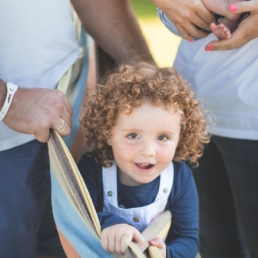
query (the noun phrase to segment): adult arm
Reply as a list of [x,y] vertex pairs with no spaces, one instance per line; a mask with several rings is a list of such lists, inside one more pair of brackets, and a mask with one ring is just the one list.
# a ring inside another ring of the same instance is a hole
[[184,39],[192,41],[195,38],[202,38],[209,34],[201,29],[211,31],[209,26],[212,22],[216,22],[214,16],[206,8],[203,4],[201,0],[152,0],[167,16],[171,22],[175,25],[180,34]]
[[[250,15],[240,23],[238,27],[233,33],[231,38],[220,41],[213,41],[209,43],[206,47],[213,51],[218,50],[229,50],[234,49],[240,47],[244,45],[251,40],[258,37],[258,30],[257,26],[258,22],[258,0],[251,0],[253,1],[248,1],[240,2],[233,4],[230,5],[230,11],[234,13],[239,13],[250,12]],[[231,7],[234,6],[236,7]]]
[[[46,89],[28,89],[18,88],[14,96],[9,109],[3,120],[4,123],[12,129],[18,132],[28,134],[34,134],[35,138],[42,142],[46,142],[49,137],[49,128],[57,128],[61,126],[64,120],[66,124],[59,132],[61,136],[65,136],[69,134],[72,123],[71,119],[72,109],[64,94],[58,90]],[[5,82],[0,80],[0,110],[2,107],[6,97],[7,91]]]
[[72,3],[81,21],[84,28],[94,39],[99,46],[100,46],[111,56],[118,62],[127,61],[149,61],[153,62],[153,60],[147,46],[138,24],[134,13],[130,4],[129,0],[98,0],[94,1],[90,0],[71,0]]
[[[85,29],[91,34],[98,44],[110,54],[116,61],[149,61],[153,62],[152,58],[138,25],[134,14],[128,0],[111,0],[113,1],[101,0],[96,1],[88,0],[72,0],[73,3],[81,19]],[[46,142],[49,137],[49,128],[57,128],[61,126],[64,119],[67,125],[59,131],[61,136],[69,135],[72,124],[71,119],[72,110],[70,105],[64,95],[59,90],[43,89],[25,89],[19,88],[15,94],[10,108],[3,121],[8,126],[15,131],[28,134],[34,134],[39,141]],[[0,82],[0,108],[3,105],[6,94],[5,82]]]
[[1,110],[4,104],[7,92],[7,89],[4,82],[0,80],[0,110]]
[[[196,257],[198,252],[199,244],[198,205],[198,197],[196,188],[192,173],[188,167],[184,163],[180,170],[175,174],[174,181],[174,185],[170,196],[169,203],[171,212],[173,217],[172,220],[172,225],[166,240],[167,248],[167,258],[174,257],[187,257],[192,258]],[[175,166],[175,172],[178,165],[178,162]]]

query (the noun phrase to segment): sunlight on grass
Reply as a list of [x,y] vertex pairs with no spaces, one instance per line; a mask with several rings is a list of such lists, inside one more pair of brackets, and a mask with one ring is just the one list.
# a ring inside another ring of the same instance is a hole
[[173,63],[176,56],[177,50],[181,40],[181,38],[171,33],[162,23],[159,19],[156,13],[156,7],[151,1],[145,0],[131,0],[132,5],[136,13],[139,23],[148,45],[153,56],[155,60],[160,67],[171,67]]

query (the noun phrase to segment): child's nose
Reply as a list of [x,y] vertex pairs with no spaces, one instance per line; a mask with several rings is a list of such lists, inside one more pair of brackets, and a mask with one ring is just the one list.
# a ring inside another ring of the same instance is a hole
[[153,156],[155,156],[156,151],[155,150],[155,145],[153,143],[147,142],[148,143],[144,143],[142,144],[141,153],[142,155],[150,157]]

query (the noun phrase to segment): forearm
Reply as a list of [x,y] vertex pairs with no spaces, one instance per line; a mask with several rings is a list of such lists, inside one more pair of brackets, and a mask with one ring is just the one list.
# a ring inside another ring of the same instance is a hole
[[[191,170],[183,163],[180,173],[180,177],[175,176],[174,183],[177,187],[178,191],[171,195],[169,199],[169,209],[173,215],[173,221],[166,240],[167,247],[172,257],[185,257],[194,258],[198,252],[199,244],[199,213],[198,196],[193,176]],[[177,168],[175,165],[175,171]]]
[[7,90],[6,86],[4,82],[0,80],[0,110],[1,110],[4,104],[7,92]]
[[100,0],[96,1],[88,0],[71,0],[81,20],[84,28],[94,39],[99,46],[100,46],[111,56],[118,62],[127,61],[149,61],[153,62],[153,60],[138,24],[136,18],[129,1],[127,0]]
[[162,10],[158,9],[157,12],[158,15],[160,19],[163,23],[170,31],[176,35],[181,37],[180,33],[179,32],[176,27],[170,19],[169,21],[169,19],[166,15]]
[[198,252],[199,248],[199,243],[198,239],[194,239],[188,238],[190,239],[184,238],[178,238],[167,245],[167,258],[174,257],[184,257],[195,258]]

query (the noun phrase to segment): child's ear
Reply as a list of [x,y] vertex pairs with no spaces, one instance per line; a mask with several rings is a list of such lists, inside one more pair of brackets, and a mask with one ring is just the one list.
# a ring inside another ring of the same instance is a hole
[[109,137],[106,141],[106,143],[110,146],[112,146],[111,141],[111,139]]

